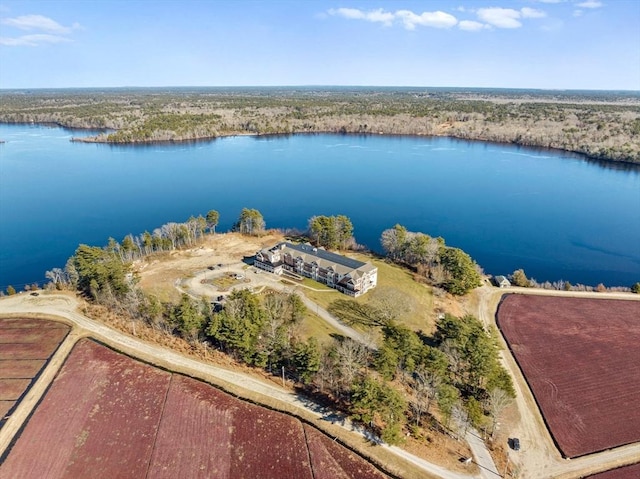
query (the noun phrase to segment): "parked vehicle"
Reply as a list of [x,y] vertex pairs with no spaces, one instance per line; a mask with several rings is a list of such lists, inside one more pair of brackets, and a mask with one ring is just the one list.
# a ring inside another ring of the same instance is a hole
[[509,442],[509,446],[515,451],[519,451],[520,449],[520,443],[519,438],[510,438],[508,442]]

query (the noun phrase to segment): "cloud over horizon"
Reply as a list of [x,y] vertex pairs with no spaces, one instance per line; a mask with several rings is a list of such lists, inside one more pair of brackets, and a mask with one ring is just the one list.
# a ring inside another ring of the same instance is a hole
[[349,19],[358,20],[363,20],[375,23],[380,23],[384,26],[389,27],[397,22],[403,25],[406,30],[414,30],[417,26],[421,26],[435,28],[450,28],[456,25],[458,21],[455,16],[441,11],[415,13],[409,10],[398,10],[395,12],[391,12],[380,9],[368,11],[352,8],[340,8],[336,9],[330,9],[327,13],[332,16],[338,16]]
[[522,25],[521,19],[528,18],[542,18],[546,16],[546,13],[542,11],[526,7],[518,10],[508,8],[493,7],[489,8],[481,8],[476,11],[479,19],[488,24],[497,28],[520,28]]
[[69,36],[73,31],[81,28],[80,24],[76,23],[69,27],[64,26],[52,19],[41,15],[32,14],[9,18],[0,19],[0,23],[16,29],[29,32],[34,31],[34,33],[12,37],[0,37],[0,45],[9,46],[38,46],[44,44],[52,44],[69,42],[73,41]]
[[[440,11],[416,13],[410,10],[398,10],[394,12],[379,9],[367,11],[355,8],[340,8],[327,10],[327,15],[336,16],[352,20],[361,20],[374,23],[379,23],[386,27],[390,27],[396,24],[402,25],[407,30],[415,30],[417,26],[447,29],[457,26],[460,30],[473,31],[488,30],[494,28],[515,29],[523,26],[522,19],[537,19],[546,17],[546,12],[528,7],[524,7],[518,10],[510,8],[493,7],[474,10],[459,6],[455,10],[463,14],[475,14],[477,19],[472,20],[468,19],[460,20],[452,14]],[[596,0],[588,0],[584,3],[595,4],[600,3]]]

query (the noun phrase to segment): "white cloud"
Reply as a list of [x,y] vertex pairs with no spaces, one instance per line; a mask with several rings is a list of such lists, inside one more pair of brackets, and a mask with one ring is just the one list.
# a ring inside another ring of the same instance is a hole
[[379,23],[389,27],[395,22],[399,22],[408,30],[413,30],[418,26],[437,28],[450,28],[456,25],[458,21],[455,16],[441,11],[416,13],[409,10],[399,10],[395,12],[389,12],[382,9],[367,11],[351,8],[328,9],[328,15],[339,16],[349,19],[360,20]]
[[441,11],[431,12],[424,12],[419,15],[407,10],[400,10],[395,13],[396,18],[401,19],[406,29],[410,30],[414,30],[417,25],[436,28],[449,28],[456,25],[458,22],[454,16]]
[[583,15],[584,11],[579,9],[573,11],[573,16],[575,17],[579,17]]
[[495,7],[490,8],[480,8],[477,12],[478,17],[484,22],[499,28],[518,28],[522,26],[522,23],[518,20],[521,18],[521,14],[518,10]]
[[601,2],[597,0],[588,0],[577,4],[578,7],[585,8],[593,9],[602,7],[603,6],[602,2]]
[[0,45],[9,46],[36,46],[47,43],[59,43],[70,42],[71,40],[63,36],[47,34],[32,34],[13,38],[9,37],[0,37]]
[[72,28],[63,26],[50,18],[40,15],[27,15],[18,17],[2,19],[1,23],[7,25],[12,26],[22,30],[28,30],[26,31],[37,30],[57,34],[67,34],[71,32]]
[[[398,10],[393,12],[380,9],[367,11],[355,8],[346,8],[330,9],[326,13],[331,16],[338,16],[353,20],[360,20],[382,24],[388,27],[398,23],[408,30],[414,30],[420,26],[424,27],[449,29],[457,25],[460,30],[471,31],[477,31],[494,28],[514,29],[522,27],[524,19],[539,19],[547,16],[546,11],[528,7],[518,9],[496,7],[486,8],[480,8],[476,10],[470,9],[461,6],[454,9],[458,12],[477,15],[478,20],[459,20],[452,14],[440,11],[416,13],[410,10]],[[547,3],[565,0],[538,0]],[[592,3],[597,0],[585,0]]]
[[26,31],[33,31],[36,33],[14,37],[0,37],[0,45],[11,46],[36,46],[44,44],[61,43],[73,41],[69,37],[73,30],[82,29],[79,24],[75,23],[70,27],[63,26],[51,18],[40,15],[26,15],[10,18],[5,18],[0,20],[1,24],[21,30]]
[[341,16],[348,19],[364,20],[367,21],[381,23],[386,26],[390,26],[395,18],[393,13],[389,12],[386,12],[382,9],[365,12],[361,10],[352,8],[340,8],[336,9],[331,9],[328,11],[329,15],[334,15]]
[[464,20],[459,22],[458,26],[461,30],[470,31],[477,31],[490,28],[490,26],[476,21]]
[[479,19],[485,23],[498,28],[514,29],[522,26],[521,20],[527,18],[541,18],[546,17],[546,13],[544,11],[526,7],[519,10],[496,7],[492,7],[490,8],[479,8],[476,13]]
[[543,11],[527,7],[523,7],[520,11],[522,15],[523,18],[541,18],[546,17],[546,13]]

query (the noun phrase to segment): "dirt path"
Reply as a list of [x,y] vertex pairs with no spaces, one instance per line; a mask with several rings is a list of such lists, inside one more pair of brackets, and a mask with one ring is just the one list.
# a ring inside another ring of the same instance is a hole
[[[503,348],[501,352],[502,362],[514,380],[514,385],[517,394],[516,403],[521,418],[509,431],[509,437],[519,437],[522,447],[519,452],[509,451],[509,460],[518,465],[522,477],[534,479],[578,478],[592,473],[606,470],[640,460],[640,443],[625,446],[579,458],[569,460],[562,457],[556,447],[529,388],[506,344],[500,335]],[[498,289],[487,285],[474,291],[478,298],[478,315],[483,324],[496,326],[495,317],[500,299],[504,294],[513,293],[555,296],[627,300],[640,301],[640,296],[629,293],[599,293],[554,291],[526,288],[516,288]]]
[[496,479],[501,477],[491,455],[487,449],[485,443],[480,434],[477,430],[470,428],[467,432],[465,437],[471,449],[475,459],[475,463],[479,466],[482,479]]
[[[282,277],[266,272],[260,271],[253,267],[248,268],[243,261],[225,265],[221,270],[225,274],[234,274],[243,277],[245,282],[239,284],[238,288],[249,288],[254,291],[269,288],[287,293],[293,291],[298,294],[307,308],[344,335],[375,349],[375,345],[364,335],[341,322],[327,311],[307,298],[304,294],[304,289],[313,289],[303,285],[286,285],[281,282]],[[205,282],[207,278],[211,278],[215,272],[205,270],[196,274],[192,277],[179,283],[176,287],[179,291],[187,293],[197,299],[204,296],[211,298],[228,293],[219,291],[214,285]]]
[[[47,316],[61,318],[75,327],[58,351],[43,374],[5,425],[0,431],[0,456],[8,446],[14,436],[44,393],[76,340],[81,337],[89,336],[132,356],[171,370],[186,373],[191,373],[197,377],[215,378],[229,384],[263,395],[268,398],[264,403],[269,404],[272,399],[289,405],[302,412],[300,416],[312,416],[320,419],[335,418],[335,414],[287,390],[240,373],[191,359],[157,345],[148,343],[118,331],[84,316],[77,311],[79,302],[71,296],[59,294],[42,294],[37,297],[22,294],[0,299],[0,315],[18,317],[22,314]],[[473,477],[454,473],[426,461],[398,448],[380,444],[382,448],[416,466],[429,475],[446,479],[469,479]],[[348,431],[367,436],[365,432],[344,419],[335,422]]]

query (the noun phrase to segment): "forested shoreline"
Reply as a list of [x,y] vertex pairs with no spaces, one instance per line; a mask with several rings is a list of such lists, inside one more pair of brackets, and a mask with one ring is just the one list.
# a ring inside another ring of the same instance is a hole
[[474,91],[376,88],[324,88],[171,89],[8,91],[0,92],[0,123],[50,123],[70,128],[101,129],[106,131],[95,136],[75,139],[79,141],[124,144],[195,141],[234,135],[263,135],[309,133],[372,134],[439,136],[557,149],[586,155],[593,159],[640,164],[640,96],[635,92],[614,92]]

